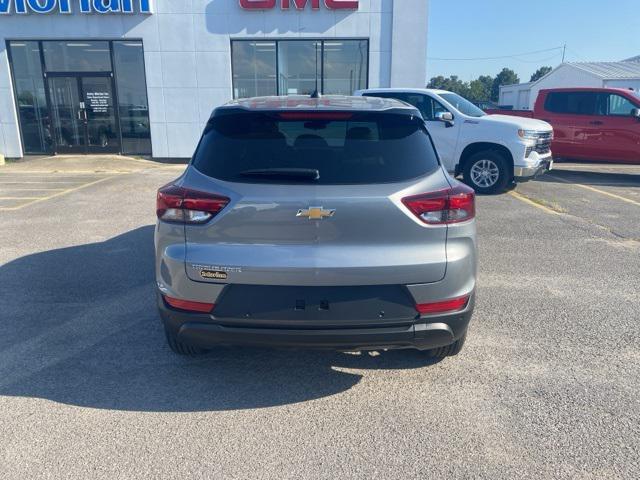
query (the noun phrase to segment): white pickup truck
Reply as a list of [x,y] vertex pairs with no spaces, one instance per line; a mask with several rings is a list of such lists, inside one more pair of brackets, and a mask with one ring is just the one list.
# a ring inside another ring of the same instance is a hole
[[442,162],[448,171],[456,175],[462,174],[466,183],[481,193],[500,193],[515,181],[528,180],[552,168],[553,162],[550,146],[553,138],[553,127],[544,121],[503,115],[488,115],[469,101],[457,94],[448,91],[432,89],[369,89],[357,91],[354,95],[393,98],[404,101],[415,106],[421,111]]

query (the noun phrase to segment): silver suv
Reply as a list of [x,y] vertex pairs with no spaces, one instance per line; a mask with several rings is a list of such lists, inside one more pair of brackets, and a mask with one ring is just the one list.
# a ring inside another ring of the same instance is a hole
[[418,109],[393,99],[331,96],[323,97],[268,97],[235,101],[213,111],[192,160],[182,176],[158,191],[155,240],[158,305],[170,347],[178,354],[195,354],[218,345],[250,344],[289,347],[313,347],[349,350],[416,348],[438,358],[456,354],[462,348],[474,306],[476,267],[475,197],[472,190],[450,177],[441,165]]

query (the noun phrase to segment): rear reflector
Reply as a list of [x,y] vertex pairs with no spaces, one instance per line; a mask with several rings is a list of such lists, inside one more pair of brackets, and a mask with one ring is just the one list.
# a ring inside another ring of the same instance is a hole
[[163,295],[164,300],[172,307],[178,309],[193,312],[204,313],[208,313],[212,311],[216,304],[204,303],[198,302],[178,299]]
[[436,225],[458,223],[470,220],[475,217],[475,194],[472,189],[463,184],[459,184],[451,188],[439,191],[403,198],[402,201],[407,208],[422,221],[427,224]]
[[448,313],[458,311],[464,309],[466,306],[470,297],[469,295],[445,301],[421,304],[416,304],[416,310],[421,314],[425,314]]
[[164,221],[177,223],[194,224],[199,224],[208,222],[228,204],[230,200],[226,197],[206,192],[197,191],[169,184],[159,189],[157,195],[156,209],[158,218]]

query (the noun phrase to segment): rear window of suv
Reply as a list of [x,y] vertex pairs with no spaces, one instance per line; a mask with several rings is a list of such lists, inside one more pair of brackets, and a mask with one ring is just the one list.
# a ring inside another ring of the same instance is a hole
[[[236,113],[217,116],[209,121],[194,157],[193,165],[204,174],[225,181],[249,183],[298,183],[312,181],[316,184],[359,184],[401,182],[426,175],[438,168],[438,161],[422,120],[416,116],[385,113],[362,113],[340,112],[324,113],[284,112],[280,113]],[[246,172],[295,169],[317,170],[319,176],[314,179],[288,178],[281,176],[251,176]]]

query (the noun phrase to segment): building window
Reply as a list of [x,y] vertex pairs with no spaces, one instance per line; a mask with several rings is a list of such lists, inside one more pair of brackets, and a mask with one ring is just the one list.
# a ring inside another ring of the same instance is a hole
[[310,94],[317,89],[324,94],[334,94],[351,95],[355,90],[368,88],[368,40],[296,40],[270,41],[236,40],[232,42],[233,98],[245,98],[259,96],[301,94]]
[[87,71],[96,72],[108,72],[112,71],[109,42],[105,41],[77,41],[42,41],[46,70],[50,72],[83,72]]
[[320,89],[322,50],[322,42],[316,41],[302,41],[295,40],[291,41],[278,41],[278,90],[280,95],[308,95],[314,92],[316,88]]
[[145,77],[144,58],[142,42],[128,41],[113,41],[113,54],[116,84],[122,141],[122,152],[126,154],[151,154],[151,143],[147,93]]
[[142,40],[104,41],[80,40],[30,41],[8,41],[10,63],[14,84],[24,153],[100,153],[151,154],[150,128]]
[[355,90],[367,88],[368,58],[368,43],[365,39],[358,41],[324,41],[323,84],[323,93],[330,94],[342,94],[351,95]]
[[258,96],[268,96],[277,94],[276,61],[277,63],[276,42],[239,41],[232,44],[233,84],[234,98],[244,98]]
[[13,74],[16,97],[16,101],[21,128],[24,152],[28,154],[49,152],[51,148],[51,134],[41,62],[39,43],[34,41],[9,41],[10,56],[13,67]]

